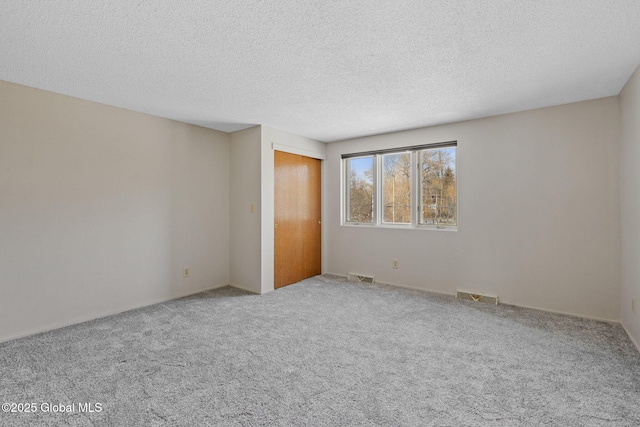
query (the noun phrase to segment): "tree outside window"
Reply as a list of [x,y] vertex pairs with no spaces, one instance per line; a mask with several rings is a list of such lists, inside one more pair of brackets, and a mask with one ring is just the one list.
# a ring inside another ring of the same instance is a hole
[[404,228],[421,226],[442,228],[457,227],[457,142],[451,142],[402,148],[397,150],[385,150],[360,154],[344,155],[345,173],[344,179],[346,196],[343,201],[345,223],[396,226]]

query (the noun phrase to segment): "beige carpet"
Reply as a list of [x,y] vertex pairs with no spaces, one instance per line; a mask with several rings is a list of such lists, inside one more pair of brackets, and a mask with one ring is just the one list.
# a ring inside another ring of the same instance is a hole
[[[348,425],[391,426],[640,426],[640,356],[620,326],[507,306],[495,306],[379,285],[353,283],[337,278],[319,276],[259,297],[229,287],[18,340],[0,344],[0,396],[2,402],[35,403],[35,413],[0,413],[0,425],[143,426],[161,425],[266,426],[344,426]],[[89,412],[86,404],[100,405],[100,412]],[[52,412],[60,404],[66,412]]]

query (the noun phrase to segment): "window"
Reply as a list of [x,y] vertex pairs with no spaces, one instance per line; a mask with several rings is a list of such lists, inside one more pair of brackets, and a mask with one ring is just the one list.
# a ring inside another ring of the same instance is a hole
[[343,224],[398,227],[453,228],[457,227],[457,173],[456,160],[457,142],[436,144],[343,155],[344,170],[343,185],[345,196],[343,200]]
[[456,173],[456,147],[445,147],[447,148],[426,149],[419,152],[420,182],[420,194],[421,202],[419,224],[436,225],[457,225],[457,196]]
[[374,199],[374,156],[359,157],[346,159],[346,178],[347,185],[346,196],[346,220],[349,222],[362,223],[373,223]]
[[384,154],[381,156],[383,168],[382,183],[382,192],[383,196],[382,201],[383,211],[382,222],[394,224],[410,224],[412,217],[411,188],[411,152],[404,152],[402,153],[396,153]]

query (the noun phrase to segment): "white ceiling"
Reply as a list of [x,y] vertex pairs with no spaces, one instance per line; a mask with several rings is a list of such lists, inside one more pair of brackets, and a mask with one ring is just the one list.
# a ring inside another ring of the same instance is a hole
[[60,1],[1,0],[0,7],[0,79],[229,132],[260,123],[325,142],[617,95],[640,62],[640,0],[394,0],[310,0],[144,1],[140,0]]

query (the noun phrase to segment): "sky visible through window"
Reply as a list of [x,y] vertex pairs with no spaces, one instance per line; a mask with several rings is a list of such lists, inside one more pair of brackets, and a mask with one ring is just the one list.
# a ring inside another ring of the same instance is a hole
[[456,148],[450,147],[452,148],[444,148],[438,149],[441,151],[445,153],[445,158],[451,159],[451,161],[447,163],[447,165],[454,173],[455,175],[456,169],[456,164],[455,160],[456,156]]
[[356,175],[360,178],[365,178],[365,171],[371,169],[373,165],[373,157],[367,157],[365,158],[356,158],[352,159],[350,164],[351,170],[355,172]]

